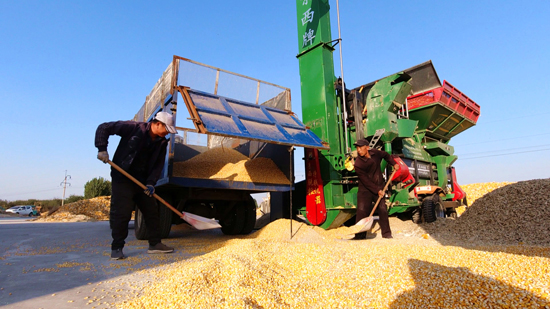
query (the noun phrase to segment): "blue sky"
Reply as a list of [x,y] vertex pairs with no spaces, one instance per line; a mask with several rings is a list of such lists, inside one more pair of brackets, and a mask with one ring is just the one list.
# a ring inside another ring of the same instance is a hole
[[[0,102],[4,115],[1,122],[0,199],[11,200],[32,198],[45,199],[63,196],[62,182],[66,172],[72,177],[66,195],[83,195],[85,183],[95,177],[110,178],[108,166],[96,160],[97,151],[93,143],[95,130],[101,122],[131,119],[175,54],[180,56],[290,88],[292,92],[293,109],[301,118],[300,81],[297,58],[298,44],[295,1],[8,1],[0,0]],[[340,10],[344,74],[348,88],[361,85],[432,59],[440,78],[447,80],[481,106],[481,116],[477,125],[451,140],[459,158],[455,165],[459,183],[515,181],[549,177],[550,130],[546,122],[550,115],[549,103],[550,91],[547,75],[550,70],[550,1],[511,2],[495,1],[340,1]],[[337,37],[336,1],[330,1],[333,40]],[[340,75],[338,48],[335,54],[335,72]],[[113,154],[117,139],[112,137],[109,152]],[[296,176],[303,174],[303,167],[297,163]]]

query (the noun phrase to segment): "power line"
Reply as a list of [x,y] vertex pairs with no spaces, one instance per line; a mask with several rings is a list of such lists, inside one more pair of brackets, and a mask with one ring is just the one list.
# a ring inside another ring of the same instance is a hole
[[486,122],[482,122],[481,124],[485,125],[485,124],[497,122],[512,120],[515,120],[519,118],[524,118],[528,117],[539,116],[543,115],[550,114],[550,112],[545,112],[547,113],[539,113],[526,115],[509,118],[494,120]]
[[[479,144],[484,144],[489,143],[502,141],[509,140],[514,140],[520,138],[525,138],[525,136],[522,136],[518,137],[512,137],[503,139],[495,140],[488,140],[479,142],[464,144],[459,144],[454,146],[454,147],[461,146]],[[534,137],[538,136],[549,135],[550,133],[541,133],[543,134],[528,135],[528,137]]]
[[512,153],[496,154],[484,156],[480,156],[467,158],[462,158],[460,159],[461,161],[473,159],[489,157],[495,157],[509,155],[525,153],[537,152],[542,151],[550,150],[550,148],[545,148],[547,149],[542,149],[529,151],[515,152]]
[[[42,192],[55,191],[59,190],[59,188],[55,188],[53,189],[47,189],[35,191],[22,192],[18,193],[2,194],[0,192],[0,196],[4,197],[7,196],[21,195],[28,194],[40,193]],[[82,189],[85,187],[71,187],[74,189]]]
[[36,191],[28,192],[17,193],[5,194],[0,194],[2,196],[10,196],[19,195],[28,194],[44,192],[49,191],[59,190],[59,188],[54,188],[56,189],[48,189]]
[[531,148],[543,147],[550,146],[550,144],[542,144],[544,145],[531,146],[519,147],[515,148],[511,148],[500,150],[491,150],[487,151],[470,153],[462,154],[462,156],[466,156],[470,155],[486,153],[497,153],[505,151],[520,150],[520,149],[523,150]]

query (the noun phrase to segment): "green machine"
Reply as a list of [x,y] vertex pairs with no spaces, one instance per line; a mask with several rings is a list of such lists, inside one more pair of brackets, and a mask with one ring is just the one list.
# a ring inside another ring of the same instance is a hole
[[[309,223],[327,229],[339,227],[354,216],[356,211],[358,179],[352,168],[353,143],[359,139],[370,138],[372,147],[382,148],[393,156],[400,165],[399,173],[393,177],[388,202],[389,214],[407,214],[416,222],[433,222],[439,217],[456,216],[455,208],[466,204],[466,197],[456,180],[456,174],[452,164],[458,159],[448,141],[453,137],[476,124],[480,110],[476,103],[445,81],[441,83],[431,60],[413,67],[352,89],[347,89],[334,72],[333,52],[339,40],[332,40],[328,0],[297,0],[298,55],[301,83],[302,111],[303,123],[322,140],[329,150],[304,149],[306,179],[296,184],[296,192],[293,196],[293,204]],[[380,169],[385,170],[385,161]]]

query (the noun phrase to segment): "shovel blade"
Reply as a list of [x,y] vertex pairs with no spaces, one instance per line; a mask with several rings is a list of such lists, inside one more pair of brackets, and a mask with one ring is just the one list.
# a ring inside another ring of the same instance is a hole
[[370,230],[373,224],[374,218],[371,216],[362,219],[354,225],[357,227],[362,227],[356,233],[366,232],[366,231]]
[[183,216],[182,219],[189,223],[192,226],[198,230],[203,230],[221,228],[221,226],[216,220],[210,219],[189,213],[185,212],[182,212]]

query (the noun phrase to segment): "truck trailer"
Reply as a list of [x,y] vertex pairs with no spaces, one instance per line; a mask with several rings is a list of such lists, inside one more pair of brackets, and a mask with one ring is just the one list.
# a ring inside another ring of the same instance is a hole
[[[156,194],[178,210],[217,220],[221,226],[222,232],[229,235],[248,234],[253,230],[256,220],[256,204],[251,194],[269,192],[271,197],[271,221],[291,211],[283,209],[293,188],[293,146],[320,149],[327,148],[317,136],[307,129],[291,110],[290,89],[180,57],[175,56],[132,120],[136,121],[149,121],[161,110],[173,115],[178,134],[171,134],[164,168],[156,186]],[[183,223],[182,219],[173,214],[171,210],[159,203],[162,237],[168,237],[172,224]],[[145,239],[149,236],[141,212],[136,209],[135,224],[135,234],[138,239]]]

